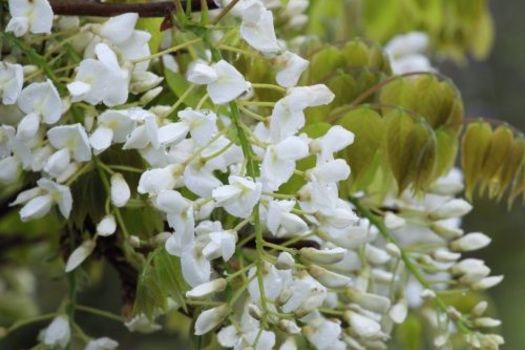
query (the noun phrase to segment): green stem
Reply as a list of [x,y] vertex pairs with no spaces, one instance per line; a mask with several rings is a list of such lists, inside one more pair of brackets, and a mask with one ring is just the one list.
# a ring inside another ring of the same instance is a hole
[[47,320],[55,317],[59,314],[56,312],[52,313],[41,315],[31,318],[15,322],[12,326],[7,329],[6,334],[9,334],[27,325]]
[[110,312],[109,312],[102,310],[83,305],[77,305],[76,308],[79,311],[81,311],[95,315],[110,319],[120,323],[123,322],[123,318]]

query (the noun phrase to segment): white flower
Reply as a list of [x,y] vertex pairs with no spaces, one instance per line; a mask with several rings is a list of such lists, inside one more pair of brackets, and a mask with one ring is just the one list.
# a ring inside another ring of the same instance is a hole
[[80,123],[70,125],[62,125],[54,127],[47,132],[48,139],[52,146],[59,150],[62,149],[67,149],[71,154],[73,159],[79,162],[85,162],[91,160],[91,149],[86,131]]
[[[193,213],[193,205],[191,201],[185,198],[178,192],[174,190],[162,190],[155,199],[154,203],[156,207],[166,213],[168,223],[175,231],[175,235],[172,237],[176,237],[178,241],[178,246],[182,249],[184,245],[190,243],[194,237],[193,235],[195,223]],[[175,254],[172,250],[170,254]],[[169,245],[173,247],[171,242]],[[175,255],[180,255],[180,252]]]
[[130,189],[122,174],[116,173],[112,175],[110,182],[111,188],[110,187],[111,198],[112,204],[118,207],[122,207],[126,205],[130,198],[131,194]]
[[250,46],[263,53],[274,53],[279,51],[280,49],[275,33],[273,21],[273,13],[265,8],[260,2],[255,2],[244,11],[240,31],[241,36]]
[[118,342],[110,338],[106,337],[104,337],[95,339],[89,341],[84,349],[85,350],[110,350],[115,349],[119,346]]
[[272,191],[278,190],[280,186],[288,181],[293,174],[296,166],[296,161],[306,157],[309,151],[307,143],[303,138],[295,136],[291,136],[278,143],[267,148],[261,167],[261,177],[265,187]]
[[[210,261],[206,258],[202,252],[203,247],[195,242],[193,241],[185,245],[180,255],[181,261],[181,267],[184,279],[190,286],[194,287],[207,282],[210,280],[211,272],[211,266]],[[166,245],[167,251],[171,254],[167,240]]]
[[[128,60],[139,60],[144,58],[150,56],[150,51],[148,43],[151,38],[151,34],[145,31],[134,30],[139,15],[135,13],[127,13],[110,18],[98,28],[94,29],[100,37],[95,37],[86,50],[86,55],[89,56],[93,49],[103,38],[111,43],[117,48],[123,59]],[[149,60],[143,60],[135,64],[134,72],[145,72],[149,64]]]
[[195,323],[195,328],[194,335],[201,335],[205,334],[209,332],[219,325],[227,316],[229,312],[229,305],[221,305],[214,308],[206,310],[200,313]]
[[313,344],[316,349],[321,350],[342,350],[346,349],[346,345],[339,339],[342,333],[341,326],[337,322],[321,318],[317,318],[309,323],[304,330],[305,335],[309,342]]
[[137,21],[139,17],[137,13],[127,13],[110,18],[98,29],[98,34],[109,40],[115,44],[121,44],[128,40],[132,35]]
[[26,140],[33,138],[37,132],[41,120],[47,124],[55,124],[60,118],[62,113],[63,107],[62,101],[55,87],[51,81],[47,80],[46,82],[38,83],[32,83],[22,90],[17,102],[19,108],[27,114],[20,122],[17,131],[17,137]]
[[164,190],[174,189],[175,184],[175,180],[173,172],[175,167],[170,165],[170,166],[148,170],[143,173],[140,178],[139,183],[137,190],[139,193],[143,194],[147,193],[151,195],[157,194]]
[[0,183],[5,184],[13,183],[18,177],[20,170],[20,163],[15,156],[10,156],[0,160]]
[[75,249],[68,258],[65,268],[65,272],[67,273],[72,271],[82,264],[91,254],[95,248],[96,244],[94,240],[88,240],[83,242],[80,246]]
[[147,316],[143,314],[139,314],[130,320],[125,323],[125,327],[126,326],[130,332],[137,332],[147,334],[152,333],[161,329],[162,329],[162,326],[153,322],[149,320]]
[[285,288],[280,297],[284,302],[281,308],[283,312],[287,313],[294,312],[300,315],[305,315],[321,306],[327,297],[327,289],[316,280],[309,275],[305,275],[293,280],[291,284]]
[[117,226],[115,218],[113,215],[109,214],[104,217],[103,218],[97,225],[96,230],[97,235],[102,236],[104,237],[109,236],[114,234],[117,228]]
[[189,65],[186,77],[189,82],[200,85],[206,85],[212,83],[218,79],[218,75],[214,68],[212,67],[206,62],[202,60],[196,60]]
[[260,328],[260,323],[250,315],[248,303],[245,305],[240,322],[240,329],[238,330],[232,325],[222,328],[217,335],[217,340],[221,346],[238,350],[250,349],[259,350],[273,350],[276,342],[276,337],[273,332],[264,330]]
[[111,146],[112,143],[121,143],[126,142],[128,135],[134,130],[136,123],[130,116],[129,114],[124,111],[114,110],[106,110],[97,118],[98,124],[97,129],[93,132],[89,138],[90,143],[94,150],[94,154],[99,154]]
[[21,92],[23,85],[23,81],[24,75],[22,66],[18,64],[13,64],[5,62],[0,62],[0,94],[2,97],[2,103],[5,105],[15,104]]
[[72,96],[72,101],[85,101],[91,104],[95,105],[102,102],[109,107],[126,103],[128,96],[129,72],[120,67],[116,54],[105,43],[100,43],[96,45],[95,50],[98,60],[89,58],[82,61],[80,65],[74,81],[66,86]]
[[302,73],[305,71],[309,64],[309,62],[301,57],[289,51],[286,51],[276,59],[278,67],[280,68],[276,76],[276,80],[278,84],[284,87],[288,88],[292,87],[296,85]]
[[61,185],[44,178],[37,181],[38,187],[20,193],[13,203],[10,204],[11,206],[25,203],[20,212],[21,221],[26,221],[41,218],[47,214],[54,203],[58,204],[61,214],[66,218],[68,218],[72,208],[72,196],[69,187]]
[[248,90],[249,85],[239,71],[229,63],[224,60],[221,60],[209,67],[205,62],[200,61],[196,62],[191,66],[187,77],[189,81],[199,85],[207,85],[207,91],[212,101],[216,104],[224,104],[235,99]]
[[311,142],[310,147],[315,153],[318,153],[318,161],[329,161],[334,159],[333,154],[343,150],[354,142],[355,137],[353,133],[341,126],[335,125],[328,130],[326,134],[316,139]]
[[273,200],[269,203],[267,212],[262,212],[261,217],[265,220],[265,224],[269,231],[275,236],[279,237],[304,233],[308,230],[308,225],[299,216],[292,213],[291,212],[295,205],[295,201],[279,200]]
[[324,85],[318,85],[303,87],[295,87],[290,89],[288,95],[277,102],[273,109],[270,124],[270,132],[271,136],[274,141],[279,141],[291,136],[295,135],[297,131],[305,125],[305,120],[304,109],[308,107],[313,107],[328,104],[335,98],[334,94]]
[[13,32],[18,37],[24,35],[28,30],[32,33],[36,34],[45,33],[50,33],[53,20],[53,11],[48,1],[46,0],[9,0],[9,10],[12,17],[6,27],[6,32]]
[[58,348],[65,349],[69,343],[71,335],[71,329],[70,331],[69,321],[66,316],[56,316],[47,328],[43,330],[39,336],[39,339],[46,345],[52,348]]
[[435,71],[427,57],[423,55],[428,46],[428,36],[426,33],[418,32],[410,32],[395,37],[385,46],[385,50],[390,57],[391,65],[392,69],[395,74],[401,74],[419,71]]
[[233,175],[229,177],[229,185],[222,186],[212,191],[212,196],[219,206],[224,207],[227,212],[240,218],[246,218],[250,216],[261,195],[262,185],[249,179]]

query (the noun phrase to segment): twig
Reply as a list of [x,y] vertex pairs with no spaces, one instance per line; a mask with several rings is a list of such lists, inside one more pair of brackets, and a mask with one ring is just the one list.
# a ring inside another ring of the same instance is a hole
[[[175,1],[168,1],[136,3],[104,3],[96,1],[80,0],[49,0],[55,14],[59,15],[86,16],[109,17],[131,12],[136,13],[141,17],[168,17],[171,13],[176,12]],[[201,0],[191,0],[191,5],[192,11],[197,12],[201,10]],[[209,9],[213,9],[217,8],[216,3],[212,0],[207,0],[207,5]]]

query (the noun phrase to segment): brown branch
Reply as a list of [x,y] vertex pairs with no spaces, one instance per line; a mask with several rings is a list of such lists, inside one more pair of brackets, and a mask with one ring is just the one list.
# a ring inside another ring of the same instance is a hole
[[[84,16],[109,17],[131,12],[136,13],[141,17],[167,17],[172,13],[176,11],[175,1],[146,2],[142,3],[102,3],[98,1],[82,0],[49,0],[55,14],[59,15]],[[201,0],[191,0],[192,4],[192,11],[197,12],[201,10]],[[213,0],[206,0],[209,9],[214,9],[218,7]]]

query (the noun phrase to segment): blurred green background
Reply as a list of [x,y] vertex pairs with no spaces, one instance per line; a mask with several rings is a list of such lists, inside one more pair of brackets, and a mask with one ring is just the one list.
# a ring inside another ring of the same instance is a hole
[[[467,117],[484,116],[509,122],[519,129],[525,130],[525,118],[521,115],[525,109],[525,99],[522,95],[525,87],[525,22],[520,14],[525,13],[525,1],[521,0],[493,1],[489,2],[495,22],[496,39],[490,56],[482,62],[470,61],[460,66],[447,61],[438,62],[440,71],[451,77],[459,87],[465,101]],[[525,321],[525,206],[516,205],[508,212],[505,203],[495,204],[477,198],[475,209],[466,219],[464,225],[466,231],[482,231],[493,237],[493,244],[488,248],[476,254],[487,262],[495,274],[505,274],[504,283],[490,291],[490,296],[496,307],[497,315],[503,322],[502,331],[507,343],[503,349],[517,350],[525,349],[525,332],[523,328]],[[176,331],[140,336],[128,333],[123,325],[107,320],[84,314],[79,323],[84,326],[87,333],[93,336],[109,335],[119,341],[122,349],[140,350],[185,349],[190,347]],[[92,286],[87,285],[79,297],[79,302],[118,313],[121,307],[118,276],[112,271],[107,271],[100,282]],[[66,285],[51,278],[41,266],[35,266],[36,271],[42,270],[39,279],[39,302],[43,313],[54,311],[61,301]],[[32,345],[38,332],[46,323],[45,322],[21,329],[7,342],[0,341],[0,349],[12,349],[13,344],[28,347]],[[178,326],[177,320],[170,320],[177,332],[188,334],[189,330]]]
[[[525,130],[525,119],[523,113],[525,106],[525,100],[523,94],[525,90],[525,22],[519,14],[525,13],[525,1],[521,0],[494,1],[489,2],[495,20],[496,30],[496,37],[490,57],[482,62],[469,62],[467,66],[442,65],[442,71],[453,78],[463,95],[468,116],[485,116],[506,121],[521,130]],[[494,239],[489,248],[478,253],[492,269],[494,274],[505,274],[505,279],[502,284],[491,290],[490,294],[497,309],[498,315],[503,321],[502,331],[507,343],[503,348],[511,350],[525,349],[525,206],[516,205],[509,212],[504,203],[498,205],[478,199],[475,203],[475,209],[465,220],[465,229],[469,231],[483,231]]]

